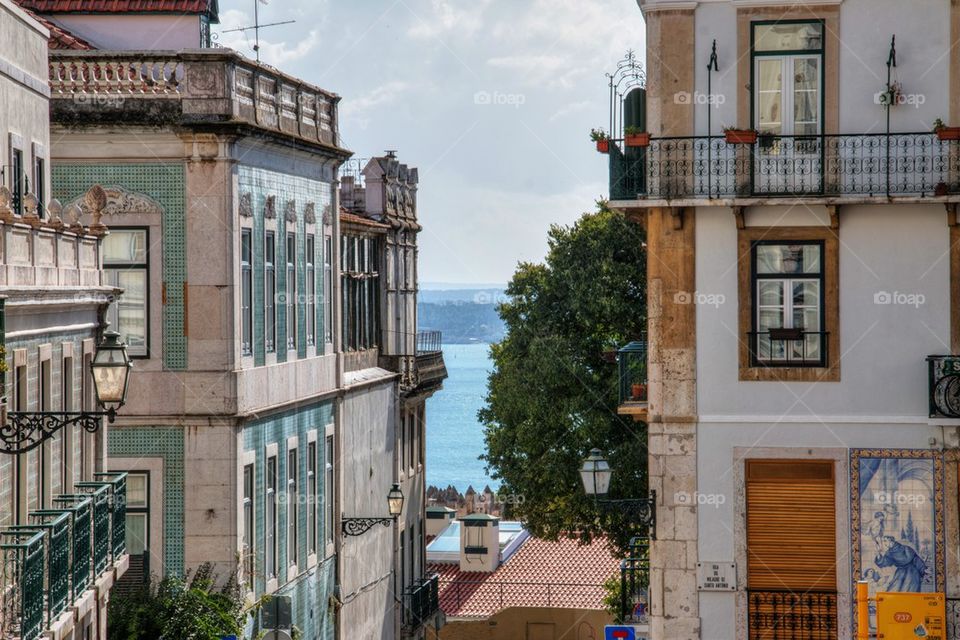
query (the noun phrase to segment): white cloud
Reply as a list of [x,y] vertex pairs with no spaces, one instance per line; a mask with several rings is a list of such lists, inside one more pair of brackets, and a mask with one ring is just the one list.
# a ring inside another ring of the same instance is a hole
[[[320,43],[320,37],[317,30],[311,30],[297,41],[292,43],[285,41],[274,42],[264,38],[261,31],[260,46],[261,61],[277,67],[306,57]],[[218,41],[220,45],[234,49],[251,57],[256,57],[253,48],[256,42],[254,30],[250,29],[228,33],[222,32],[254,25],[254,20],[243,11],[229,10],[221,13],[221,30]]]
[[407,6],[414,15],[413,24],[408,31],[408,35],[417,39],[430,39],[452,34],[459,38],[472,36],[483,27],[484,12],[493,0],[473,0],[468,3],[461,0],[431,0],[431,11],[417,14],[411,7]]
[[595,106],[595,101],[586,100],[569,104],[559,109],[548,118],[548,122],[554,122],[570,115],[587,110]]

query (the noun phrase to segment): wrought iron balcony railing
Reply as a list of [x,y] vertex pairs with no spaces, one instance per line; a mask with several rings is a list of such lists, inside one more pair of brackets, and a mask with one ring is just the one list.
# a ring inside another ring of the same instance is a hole
[[624,622],[644,622],[647,614],[647,592],[649,585],[649,538],[643,537],[633,537],[627,550],[627,557],[622,560],[620,565],[621,579],[621,614]]
[[748,640],[837,640],[837,595],[835,591],[756,590],[748,589]]
[[79,495],[89,495],[92,500],[93,534],[93,562],[94,576],[98,577],[105,571],[108,565],[112,545],[110,520],[111,510],[110,500],[111,484],[102,482],[79,482],[74,485]]
[[429,354],[434,353],[438,353],[442,351],[442,333],[439,331],[419,331],[416,335],[416,351],[417,355]]
[[91,545],[92,537],[93,502],[90,497],[79,495],[63,495],[54,500],[55,504],[71,515],[71,551],[70,564],[71,586],[71,598],[75,600],[91,583],[93,577],[91,560],[92,556],[92,549]]
[[917,197],[943,196],[960,193],[960,141],[939,139],[936,133],[882,133],[802,136],[759,135],[753,144],[730,143],[724,136],[678,137],[652,138],[645,147],[627,147],[618,139],[609,143],[610,195],[611,200],[654,199],[704,199],[750,197],[838,197],[842,196]]
[[0,560],[2,564],[2,588],[0,595],[2,606],[0,613],[0,629],[4,638],[18,638],[22,640],[34,640],[40,637],[44,628],[44,596],[45,532],[41,530],[15,530],[0,533]]
[[619,374],[619,401],[621,405],[631,402],[647,402],[647,343],[645,335],[641,340],[633,341],[618,350],[617,355]]
[[70,543],[70,515],[64,512],[50,512],[42,511],[29,514],[29,525],[8,527],[7,531],[45,532],[44,583],[46,622],[48,626],[66,609],[70,600],[69,575]]
[[111,560],[116,563],[120,557],[126,553],[126,540],[125,527],[127,494],[126,489],[127,472],[103,472],[93,474],[96,479],[110,484],[109,494],[110,520]]
[[434,616],[439,609],[439,602],[438,575],[433,575],[417,581],[405,592],[403,600],[403,625],[409,630],[417,629]]

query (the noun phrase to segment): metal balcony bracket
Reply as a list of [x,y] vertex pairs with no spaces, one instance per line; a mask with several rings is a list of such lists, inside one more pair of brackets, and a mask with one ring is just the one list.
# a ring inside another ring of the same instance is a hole
[[834,230],[839,229],[840,223],[840,205],[827,205],[826,208],[830,218],[830,228]]
[[388,528],[396,519],[392,517],[357,517],[355,518],[342,518],[342,534],[347,537],[354,536],[359,536],[365,533],[378,524]]
[[81,412],[77,413],[57,412],[8,412],[0,425],[0,453],[10,455],[23,454],[36,448],[55,435],[60,429],[76,425],[82,427],[87,433],[95,433],[101,426],[103,416],[112,419],[112,412]]
[[736,224],[736,228],[739,230],[745,229],[744,210],[744,206],[733,206],[732,209]]
[[622,514],[640,529],[646,529],[651,540],[656,540],[656,491],[651,491],[648,498],[634,499],[598,499],[598,503],[605,511],[615,511]]

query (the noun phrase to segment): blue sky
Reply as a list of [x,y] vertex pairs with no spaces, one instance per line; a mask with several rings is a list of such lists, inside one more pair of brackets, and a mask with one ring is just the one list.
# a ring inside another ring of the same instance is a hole
[[[589,128],[607,125],[608,101],[605,75],[629,48],[644,51],[644,26],[636,0],[273,0],[260,7],[260,23],[296,19],[296,24],[265,29],[261,37],[262,60],[341,95],[341,134],[344,145],[363,158],[396,148],[402,161],[420,168],[419,212],[425,229],[421,236],[420,277],[422,281],[460,283],[507,282],[518,261],[543,259],[549,224],[571,222],[606,191],[606,158],[591,150]],[[252,24],[254,0],[220,0],[222,23],[216,31]],[[220,42],[252,57],[252,34],[221,34]]]

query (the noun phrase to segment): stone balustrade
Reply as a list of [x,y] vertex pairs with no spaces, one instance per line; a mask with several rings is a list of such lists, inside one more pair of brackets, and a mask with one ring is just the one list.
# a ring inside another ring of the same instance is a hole
[[52,108],[55,121],[62,124],[83,123],[172,123],[217,125],[248,125],[331,147],[339,147],[337,112],[339,97],[266,65],[252,61],[229,49],[173,51],[50,51],[49,67]]

